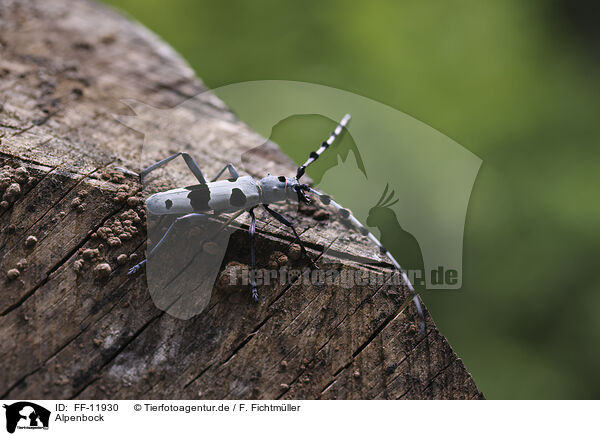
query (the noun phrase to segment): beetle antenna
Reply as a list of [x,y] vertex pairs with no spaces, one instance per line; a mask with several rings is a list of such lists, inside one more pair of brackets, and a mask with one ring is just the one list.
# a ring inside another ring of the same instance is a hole
[[[410,296],[407,301],[413,301],[418,314],[421,333],[424,334],[425,330],[425,320],[423,311],[420,300],[407,274],[394,257],[370,231],[361,223],[353,215],[350,211],[334,201],[329,195],[322,193],[309,187],[309,192],[317,196],[324,205],[331,205],[336,208],[340,217],[346,221],[351,223],[354,228],[364,236],[368,237],[378,248],[381,255],[385,255],[392,263],[401,276],[404,283],[410,292]],[[406,300],[399,310],[401,311],[406,307]]]
[[334,141],[340,134],[345,126],[346,126],[351,117],[348,113],[341,120],[334,130],[330,135],[328,139],[322,143],[320,148],[316,151],[312,151],[309,155],[309,157],[306,162],[297,169],[297,173],[296,178],[298,180],[303,176],[307,167],[311,164],[318,159],[318,158]]

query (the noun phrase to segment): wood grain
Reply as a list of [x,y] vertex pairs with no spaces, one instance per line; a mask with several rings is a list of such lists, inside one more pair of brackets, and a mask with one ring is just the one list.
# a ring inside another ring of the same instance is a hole
[[[265,144],[251,163],[258,177],[262,168],[293,176],[294,164],[273,144],[255,134],[210,93],[175,52],[147,29],[93,2],[70,0],[1,0],[0,5],[0,194],[4,201],[0,205],[0,333],[0,395],[4,398],[84,398],[258,399],[483,398],[466,369],[427,314],[427,335],[418,335],[414,307],[398,312],[407,290],[384,286],[318,286],[300,282],[262,286],[260,304],[252,304],[247,287],[216,288],[207,311],[186,321],[157,310],[148,293],[144,274],[129,278],[124,271],[144,255],[146,232],[142,187],[137,180],[113,168],[118,166],[136,170],[173,152],[186,151],[197,158],[205,174],[212,175],[227,162],[237,163],[250,145]],[[382,273],[391,271],[389,264],[374,257],[370,244],[337,221],[312,219],[315,207],[279,207],[295,221],[313,256],[329,269]],[[290,255],[291,233],[263,215],[259,215],[257,242],[259,266],[268,267],[272,251],[288,254],[288,267],[306,268],[306,262]],[[150,107],[173,110],[175,115],[152,141],[132,128],[142,117],[119,122]],[[238,221],[242,229],[232,234],[223,267],[248,263],[249,249],[245,218]],[[159,171],[153,189],[191,183],[184,165],[173,163],[168,172]],[[189,130],[190,118],[200,127]]]

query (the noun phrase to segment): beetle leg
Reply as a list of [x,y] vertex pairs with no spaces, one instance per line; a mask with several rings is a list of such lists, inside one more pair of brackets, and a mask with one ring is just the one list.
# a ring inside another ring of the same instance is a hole
[[291,222],[287,218],[275,211],[270,208],[266,204],[262,204],[266,211],[274,217],[278,221],[291,229],[295,236],[301,248],[302,252],[306,257],[309,261],[313,268],[319,269],[312,259],[309,255],[303,243]]
[[164,159],[148,167],[141,171],[140,176],[141,181],[146,175],[152,171],[161,167],[172,160],[181,155],[184,159],[187,165],[190,170],[194,175],[200,184],[206,184],[206,181],[198,165],[192,157],[188,153],[184,152],[179,152]]
[[228,170],[230,175],[233,180],[236,180],[239,176],[239,175],[236,169],[232,163],[228,163],[226,166],[221,169],[211,181],[212,182],[216,181],[222,174],[227,168]]
[[146,263],[148,259],[151,259],[158,249],[174,229],[176,225],[186,222],[200,221],[204,221],[208,217],[206,214],[198,213],[192,213],[177,218],[168,228],[164,235],[163,235],[159,241],[152,249],[147,256],[147,259],[140,262],[134,266],[128,271],[128,275],[134,274]]
[[251,263],[250,282],[251,280],[252,297],[255,302],[258,302],[258,294],[257,290],[255,277],[256,271],[255,246],[255,230],[256,218],[253,210],[254,208],[247,210],[251,217],[251,220],[249,228],[250,244]]

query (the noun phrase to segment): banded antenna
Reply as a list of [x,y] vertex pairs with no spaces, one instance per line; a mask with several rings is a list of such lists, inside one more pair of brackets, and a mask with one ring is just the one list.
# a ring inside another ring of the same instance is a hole
[[350,114],[346,114],[341,120],[334,130],[330,135],[328,139],[322,143],[321,147],[316,151],[312,151],[309,156],[306,162],[297,169],[296,179],[299,180],[305,173],[306,168],[319,158],[319,157],[334,141],[340,134],[351,118]]

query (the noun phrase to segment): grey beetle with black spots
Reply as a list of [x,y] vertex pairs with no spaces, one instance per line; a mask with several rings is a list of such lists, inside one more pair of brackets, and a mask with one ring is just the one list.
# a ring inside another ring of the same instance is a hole
[[[252,176],[240,176],[231,162],[221,169],[214,178],[207,182],[197,164],[191,156],[184,152],[177,153],[162,160],[143,170],[139,175],[141,180],[150,172],[161,167],[180,155],[197,180],[198,184],[157,193],[145,200],[148,213],[159,216],[173,214],[182,215],[174,221],[150,251],[145,259],[130,269],[128,274],[134,274],[153,257],[175,226],[184,222],[201,222],[211,216],[237,212],[237,216],[245,211],[249,213],[251,220],[249,228],[251,259],[251,265],[253,272],[256,266],[254,240],[256,218],[254,212],[255,207],[261,206],[278,221],[291,229],[300,246],[302,253],[315,268],[316,266],[308,255],[305,247],[292,223],[285,217],[269,207],[269,204],[292,200],[308,204],[310,200],[309,194],[317,195],[323,204],[335,207],[340,217],[349,222],[363,235],[368,237],[379,249],[381,254],[387,256],[401,275],[404,282],[411,292],[420,320],[420,328],[424,333],[424,316],[420,301],[407,275],[396,260],[374,235],[355,218],[348,209],[344,208],[327,195],[317,191],[299,181],[304,174],[307,167],[315,161],[334,141],[340,134],[350,119],[350,115],[345,115],[326,141],[324,141],[318,150],[311,152],[306,162],[299,167],[295,177],[275,176],[269,175],[257,181]],[[255,302],[259,300],[254,274],[250,274],[251,295]],[[227,170],[231,178],[225,180],[217,180]]]

